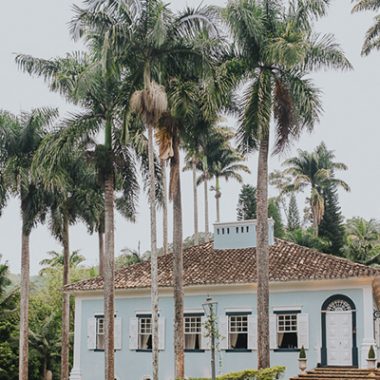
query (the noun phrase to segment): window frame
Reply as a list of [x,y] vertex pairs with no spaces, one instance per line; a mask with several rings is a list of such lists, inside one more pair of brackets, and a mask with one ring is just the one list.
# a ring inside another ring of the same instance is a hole
[[[224,351],[229,352],[250,352],[253,350],[248,348],[249,330],[249,316],[253,313],[249,311],[245,311],[239,312],[240,311],[228,312],[227,311],[226,315],[228,319],[228,348]],[[242,332],[240,333],[245,333],[247,337],[246,339],[247,343],[247,347],[245,348],[232,348],[230,344],[231,324],[231,317],[246,317],[246,332]]]
[[[151,335],[151,339],[153,339],[152,322],[152,315],[150,314],[137,314],[136,317],[138,321],[137,338],[138,347],[136,351],[137,352],[152,352],[152,348],[148,349],[141,348],[140,345],[140,335]],[[150,319],[150,330],[151,330],[150,334],[142,333],[141,332],[141,320],[143,319]]]
[[185,339],[184,342],[184,352],[205,352],[205,350],[201,348],[202,346],[202,318],[204,317],[204,313],[184,313],[184,335],[193,335],[190,333],[186,333],[186,318],[199,318],[200,320],[199,329],[201,330],[197,333],[193,333],[199,335],[199,349],[189,349],[185,347]]
[[[99,343],[98,336],[101,335],[104,337],[104,329],[105,319],[104,315],[102,315],[98,314],[100,315],[95,315],[94,318],[96,319],[96,323],[95,338],[96,342],[94,351],[97,352],[104,352],[105,348],[99,348]],[[99,334],[98,330],[99,328],[99,321],[102,320],[103,326],[103,333],[101,334]],[[104,345],[104,342],[103,343]]]
[[[300,350],[298,347],[290,348],[281,348],[279,347],[278,336],[279,333],[293,333],[295,332],[297,336],[297,346],[298,346],[299,333],[298,328],[298,314],[301,314],[301,310],[298,309],[294,310],[291,309],[287,310],[274,310],[273,313],[275,314],[276,318],[276,328],[275,332],[276,340],[276,347],[273,352],[299,352]],[[293,314],[297,316],[295,323],[296,331],[291,330],[289,331],[279,331],[279,316],[293,316]]]

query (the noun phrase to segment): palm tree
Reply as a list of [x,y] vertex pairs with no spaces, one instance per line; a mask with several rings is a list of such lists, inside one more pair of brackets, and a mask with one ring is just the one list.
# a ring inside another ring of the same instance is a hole
[[[130,83],[116,68],[116,57],[108,57],[107,68],[103,67],[102,55],[96,50],[92,56],[76,53],[49,61],[21,55],[17,57],[17,62],[27,72],[44,77],[53,91],[58,91],[70,101],[83,107],[85,111],[67,118],[61,128],[45,140],[35,160],[35,165],[42,167],[46,173],[60,172],[56,169],[64,166],[66,158],[74,151],[81,152],[82,159],[90,162],[95,166],[101,190],[104,194],[104,229],[105,233],[104,272],[104,310],[106,325],[105,371],[107,379],[114,379],[114,336],[113,331],[114,327],[114,204],[115,188],[121,191],[121,196],[116,199],[116,205],[123,215],[133,220],[139,187],[135,165],[137,158],[141,163],[143,175],[147,172],[146,157],[146,143],[139,126],[135,125],[130,129],[128,144],[122,144],[122,136],[120,128],[120,109],[123,105],[124,97],[128,90]],[[94,138],[102,128],[104,132],[104,144],[97,144]],[[103,36],[98,37],[97,43],[108,45]],[[99,222],[99,233],[103,222],[103,217]],[[96,35],[92,34],[92,38],[96,39]]]
[[344,252],[347,257],[357,262],[365,264],[369,264],[373,262],[378,262],[378,255],[380,252],[380,225],[375,219],[365,220],[364,218],[354,217],[354,218],[347,220],[346,227],[347,239],[347,243],[344,248]]
[[29,269],[30,265],[29,240],[32,229],[39,222],[44,220],[50,199],[49,195],[42,184],[34,181],[31,174],[31,162],[44,137],[47,133],[47,129],[58,115],[57,110],[45,108],[46,109],[35,109],[28,113],[24,112],[19,117],[4,112],[0,114],[0,124],[4,130],[7,126],[10,130],[9,137],[5,143],[6,157],[5,161],[0,162],[0,168],[5,186],[11,193],[20,198],[20,203],[22,222],[21,267],[21,288],[20,311],[19,372],[19,380],[28,380],[28,343],[29,325],[28,320],[29,298]]
[[[367,30],[362,50],[362,55],[368,56],[367,55],[374,50],[380,50],[380,13],[374,17],[374,24]],[[352,10],[353,13],[363,11],[380,11],[380,0],[356,0],[356,3]]]
[[[55,251],[49,251],[48,254],[49,258],[42,259],[39,263],[39,265],[44,267],[40,270],[39,275],[42,275],[47,272],[53,269],[59,268],[63,268],[64,264],[64,253],[59,252]],[[85,261],[85,257],[80,254],[79,250],[75,250],[70,254],[69,261],[69,268],[74,269],[78,267],[78,265]]]
[[220,222],[220,199],[222,194],[220,184],[220,179],[224,179],[227,181],[230,179],[234,179],[241,184],[243,182],[243,178],[241,176],[238,172],[243,171],[247,173],[251,173],[247,166],[241,163],[244,159],[242,155],[236,151],[236,150],[229,146],[220,151],[217,157],[212,161],[211,165],[210,174],[210,178],[215,178],[215,186],[210,187],[212,191],[215,191],[216,207],[216,222]]
[[334,161],[335,157],[333,151],[327,150],[326,145],[322,143],[312,152],[298,150],[298,156],[288,159],[284,163],[287,168],[284,173],[291,176],[293,181],[288,187],[288,191],[301,191],[310,185],[311,191],[309,199],[312,215],[314,234],[318,238],[318,228],[324,214],[324,191],[332,187],[335,188],[339,186],[348,192],[350,189],[348,184],[344,181],[335,177],[336,170],[347,170],[346,164]]
[[308,77],[310,71],[324,67],[347,69],[351,66],[332,36],[315,35],[312,30],[312,20],[326,14],[327,1],[322,0],[302,1],[292,0],[287,8],[279,1],[264,0],[260,2],[252,0],[241,0],[228,3],[224,15],[233,36],[236,57],[233,61],[236,69],[240,71],[245,83],[243,106],[238,133],[240,147],[243,152],[249,153],[255,150],[259,151],[257,178],[257,294],[258,326],[258,368],[269,368],[269,285],[268,262],[268,162],[270,127],[271,118],[274,117],[276,138],[274,153],[282,151],[292,138],[297,138],[304,129],[311,130],[318,120],[321,109],[319,93]]

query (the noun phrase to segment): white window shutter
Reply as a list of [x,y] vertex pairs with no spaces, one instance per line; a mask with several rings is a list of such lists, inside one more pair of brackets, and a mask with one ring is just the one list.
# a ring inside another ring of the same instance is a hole
[[121,318],[115,317],[114,322],[114,349],[117,350],[121,350],[122,348],[122,322]]
[[132,350],[137,350],[138,348],[138,318],[130,318],[129,321],[129,349]]
[[249,315],[248,318],[248,349],[253,350],[257,350],[257,316],[255,315]]
[[209,332],[206,327],[207,319],[206,317],[201,317],[201,344],[200,346],[202,350],[210,350],[211,346],[211,340],[209,335],[208,337]]
[[309,315],[306,313],[299,313],[301,314],[297,314],[297,320],[298,340],[298,348],[301,348],[302,346],[306,349],[310,348],[309,347]]
[[270,349],[276,349],[278,348],[277,339],[277,316],[276,314],[272,314],[271,313],[269,322],[270,338]]
[[89,350],[95,350],[96,348],[96,327],[97,319],[94,317],[90,318],[89,317],[87,324],[87,346]]
[[158,325],[159,333],[159,350],[165,350],[165,317],[159,317]]
[[221,350],[227,350],[229,347],[228,318],[228,316],[221,316],[219,319],[219,333],[220,337],[219,342],[219,346]]

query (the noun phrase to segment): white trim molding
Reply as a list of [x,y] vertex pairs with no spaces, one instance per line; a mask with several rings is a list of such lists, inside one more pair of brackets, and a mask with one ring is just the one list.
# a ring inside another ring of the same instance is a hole
[[74,332],[74,338],[73,367],[70,373],[69,380],[82,380],[80,361],[81,355],[81,329],[82,307],[82,300],[78,296],[75,300],[75,309]]
[[371,345],[373,346],[376,353],[376,342],[374,338],[373,308],[373,291],[372,286],[367,286],[363,288],[363,340],[360,347],[360,368],[367,368],[367,359],[369,350]]

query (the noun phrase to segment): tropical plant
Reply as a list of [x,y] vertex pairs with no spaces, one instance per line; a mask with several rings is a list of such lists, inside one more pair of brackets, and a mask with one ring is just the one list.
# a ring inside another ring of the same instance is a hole
[[336,170],[347,170],[346,164],[334,161],[335,157],[333,151],[328,150],[323,142],[312,152],[302,150],[298,150],[298,156],[288,159],[284,162],[284,166],[287,166],[285,173],[292,176],[293,180],[292,184],[288,188],[289,191],[303,191],[306,187],[310,186],[311,192],[309,200],[312,214],[313,226],[315,236],[319,235],[319,225],[323,217],[325,210],[325,205],[323,192],[329,188],[333,188],[342,187],[345,191],[350,191],[348,184],[335,176]]
[[43,380],[51,380],[53,377],[51,364],[53,358],[59,357],[60,347],[61,343],[59,339],[59,335],[55,333],[58,329],[59,323],[59,316],[53,313],[43,318],[45,319],[35,326],[38,328],[35,330],[30,330],[30,345],[35,348],[39,355],[42,363],[42,370]]
[[[380,50],[380,13],[374,17],[374,24],[367,30],[362,50],[362,55],[367,55],[374,50]],[[356,3],[352,10],[353,13],[357,12],[366,11],[380,11],[380,0],[356,0]]]
[[[28,73],[42,76],[48,83],[51,90],[59,92],[65,96],[67,100],[83,107],[84,111],[67,118],[60,129],[46,139],[33,164],[51,175],[50,181],[60,186],[60,176],[53,180],[52,176],[55,172],[59,174],[73,151],[81,153],[81,159],[94,166],[98,177],[100,189],[104,194],[104,214],[94,220],[99,233],[100,257],[100,265],[105,260],[104,284],[105,318],[107,326],[106,333],[106,363],[105,370],[107,378],[114,379],[113,351],[114,294],[114,202],[121,213],[133,221],[139,187],[136,170],[136,160],[140,161],[144,180],[148,171],[147,158],[147,144],[140,125],[132,123],[122,143],[121,119],[125,116],[128,103],[127,94],[131,93],[132,83],[118,65],[119,51],[108,45],[110,36],[99,32],[94,25],[87,23],[79,7],[77,17],[73,22],[73,32],[80,30],[83,37],[91,46],[93,50],[91,54],[83,54],[77,53],[69,54],[64,58],[45,60],[23,55],[17,57],[18,64]],[[95,136],[102,130],[104,131],[104,144],[97,143]],[[104,256],[102,252],[103,226],[105,239]],[[115,190],[121,193],[115,200]]]
[[228,3],[225,13],[226,20],[233,36],[236,55],[234,61],[236,70],[240,72],[245,84],[245,91],[238,135],[241,151],[248,153],[257,149],[259,153],[257,178],[257,268],[258,272],[257,309],[261,311],[258,317],[258,368],[269,368],[269,312],[268,235],[268,165],[270,122],[273,116],[276,126],[275,154],[282,151],[293,138],[297,138],[304,129],[311,130],[319,118],[321,107],[319,92],[308,77],[310,72],[321,67],[344,69],[352,68],[350,64],[331,35],[316,35],[313,31],[312,21],[326,14],[327,2],[323,0],[303,1],[292,0],[286,9],[281,1],[268,1],[241,0]]
[[4,144],[6,155],[6,159],[0,163],[0,169],[5,187],[14,195],[20,199],[20,204],[22,223],[21,259],[21,286],[20,317],[19,380],[28,380],[28,342],[29,326],[28,321],[29,287],[30,282],[29,275],[30,260],[29,247],[29,241],[31,232],[38,222],[44,221],[50,200],[50,196],[42,184],[33,180],[31,170],[31,164],[34,156],[49,128],[58,115],[57,110],[48,108],[44,108],[21,113],[18,117],[4,112],[0,114],[0,129],[8,128],[10,132],[6,137]]
[[[54,251],[49,251],[48,254],[49,258],[42,259],[39,263],[39,265],[44,267],[40,270],[39,275],[41,276],[50,271],[58,268],[61,269],[64,267],[64,254],[60,252]],[[75,250],[70,254],[69,259],[69,268],[73,269],[78,267],[82,263],[85,261],[85,257],[81,255],[79,250]]]
[[347,242],[343,249],[344,255],[354,261],[365,264],[371,262],[380,252],[380,224],[374,219],[366,220],[360,217],[357,217],[347,220],[346,225]]
[[243,156],[230,146],[226,145],[218,152],[218,156],[213,156],[209,168],[209,172],[210,178],[215,178],[215,186],[211,186],[211,190],[215,192],[216,206],[216,222],[220,222],[220,199],[222,195],[221,191],[220,180],[224,178],[227,182],[230,179],[235,179],[237,182],[242,183],[244,178],[237,172],[242,171],[250,174],[250,171],[246,165],[242,164],[243,159],[244,160]]
[[315,249],[321,252],[328,252],[331,246],[331,242],[325,239],[320,237],[316,237],[312,229],[305,229],[299,228],[291,231],[287,231],[285,239],[293,242],[301,246]]
[[127,248],[122,250],[122,254],[116,257],[115,261],[115,265],[116,269],[121,269],[133,264],[137,263],[142,262],[142,258],[139,253],[135,250],[132,250]]

